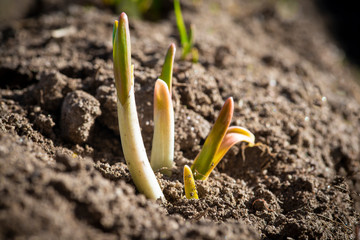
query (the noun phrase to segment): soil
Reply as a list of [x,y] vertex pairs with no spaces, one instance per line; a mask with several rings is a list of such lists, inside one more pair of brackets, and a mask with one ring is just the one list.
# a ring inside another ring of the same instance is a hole
[[[173,97],[175,112],[175,166],[171,177],[156,173],[166,198],[165,202],[150,201],[136,191],[124,160],[117,126],[116,99],[112,68],[112,25],[116,16],[107,9],[82,5],[64,5],[56,1],[62,11],[51,5],[51,10],[38,12],[27,18],[9,21],[2,25],[0,39],[0,239],[285,239],[359,239],[360,181],[359,169],[360,151],[360,90],[344,61],[344,55],[327,34],[321,19],[310,1],[302,1],[293,7],[281,1],[190,1],[182,1],[184,18],[196,26],[196,47],[199,51],[199,62],[181,61],[179,45],[174,69]],[[150,156],[153,129],[152,103],[154,83],[160,73],[166,50],[171,42],[180,43],[174,17],[171,11],[165,19],[154,22],[130,19],[132,50],[132,61],[135,66],[135,92],[140,123],[146,148]],[[235,99],[235,111],[232,124],[248,128],[255,134],[257,145],[251,148],[241,144],[233,147],[206,181],[196,181],[200,200],[188,200],[184,197],[182,170],[185,164],[190,165],[200,149],[225,99],[231,96]]]

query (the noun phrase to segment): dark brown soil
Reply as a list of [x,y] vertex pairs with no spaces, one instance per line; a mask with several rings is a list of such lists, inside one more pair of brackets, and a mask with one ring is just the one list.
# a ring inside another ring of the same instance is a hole
[[[200,61],[196,64],[179,60],[180,50],[177,55],[174,72],[173,98],[175,110],[175,154],[176,166],[171,177],[157,174],[167,200],[163,203],[150,201],[136,191],[123,158],[116,119],[116,99],[113,79],[111,37],[113,20],[117,18],[107,10],[77,5],[64,6],[63,11],[49,11],[30,18],[8,22],[2,25],[0,55],[0,239],[27,239],[33,237],[39,239],[355,239],[360,207],[359,197],[360,187],[359,163],[360,157],[360,89],[343,63],[343,55],[326,34],[312,4],[306,1],[294,6],[286,5],[280,1],[183,1],[184,18],[196,25],[196,45],[200,54]],[[150,152],[153,130],[152,104],[154,83],[160,72],[167,47],[172,41],[179,45],[174,16],[171,12],[167,18],[155,23],[130,19],[133,62],[135,66],[135,87],[138,111],[146,148]],[[232,148],[206,182],[197,181],[200,200],[188,200],[184,197],[182,171],[184,164],[190,165],[200,149],[225,99],[231,95],[236,102],[233,124],[248,128],[255,134],[257,145],[251,148],[241,144]]]

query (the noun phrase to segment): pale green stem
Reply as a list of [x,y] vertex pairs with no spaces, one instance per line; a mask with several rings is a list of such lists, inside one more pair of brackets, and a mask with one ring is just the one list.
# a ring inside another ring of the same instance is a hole
[[143,193],[148,199],[155,199],[164,198],[164,196],[157,180],[148,160],[142,137],[137,114],[133,86],[130,89],[129,95],[125,103],[123,105],[118,99],[117,103],[119,127],[123,152],[132,178],[139,192]]
[[162,191],[148,160],[143,142],[137,114],[134,93],[134,79],[133,68],[131,65],[131,53],[130,34],[129,30],[128,19],[124,12],[120,16],[119,21],[115,21],[113,35],[113,46],[114,68],[115,83],[117,92],[117,102],[118,118],[121,141],[124,156],[132,178],[134,183],[139,191],[144,194],[147,198],[153,199],[164,198]]

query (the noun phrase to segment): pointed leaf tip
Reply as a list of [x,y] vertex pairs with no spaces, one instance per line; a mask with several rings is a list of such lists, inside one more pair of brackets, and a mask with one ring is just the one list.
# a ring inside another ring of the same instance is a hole
[[229,97],[225,102],[224,105],[229,105],[229,108],[234,109],[234,104],[233,97]]
[[124,12],[122,12],[119,17],[119,21],[124,21],[128,22],[128,18],[126,13]]
[[169,50],[170,48],[172,52],[175,52],[176,51],[176,47],[175,43],[171,43],[169,47]]
[[[214,125],[213,129],[216,129],[220,127],[219,125],[222,124],[225,126],[226,124],[226,129],[229,127],[231,121],[233,116],[234,109],[234,105],[233,98],[231,97],[229,97],[225,102]],[[226,130],[224,132],[225,133]]]

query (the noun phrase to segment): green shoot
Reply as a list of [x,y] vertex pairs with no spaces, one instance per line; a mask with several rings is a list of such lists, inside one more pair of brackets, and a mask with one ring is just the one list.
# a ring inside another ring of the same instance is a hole
[[169,47],[166,55],[162,70],[162,72],[159,78],[163,80],[167,84],[170,94],[171,94],[172,83],[173,67],[174,59],[175,57],[176,47],[174,43],[172,43]]
[[193,48],[194,38],[194,33],[195,29],[194,25],[190,25],[189,35],[188,35],[183,18],[180,5],[180,0],[174,0],[174,9],[176,20],[176,21],[180,36],[180,40],[182,48],[182,52],[181,59],[184,60],[189,53],[192,52],[193,54],[193,62],[197,62],[198,60],[198,53],[197,49]]
[[174,115],[172,102],[171,97],[167,84],[163,80],[159,79],[155,83],[154,98],[154,133],[152,145],[151,160],[151,165],[154,171],[161,170],[161,172],[167,175],[171,175],[171,170],[173,166],[174,152]]
[[127,15],[123,13],[119,16],[119,21],[115,21],[113,35],[113,52],[114,74],[118,100],[117,102],[118,118],[121,141],[126,162],[135,185],[139,191],[144,194],[147,198],[152,199],[164,198],[162,191],[148,160],[143,142],[137,114],[134,92],[134,83],[133,66],[131,66],[131,55],[130,34]]
[[160,78],[156,82],[154,92],[154,131],[151,155],[151,165],[154,171],[160,170],[164,174],[171,175],[171,170],[173,166],[174,154],[174,114],[171,96],[172,74],[175,54],[176,49],[175,44],[171,44],[167,52],[163,66],[162,72]]
[[240,127],[229,127],[233,114],[234,109],[233,102],[233,98],[228,98],[225,102],[214,125],[209,134],[204,144],[202,149],[195,159],[193,164],[191,167],[192,172],[194,173],[195,179],[202,180],[206,180],[212,171],[220,161],[229,149],[235,144],[242,141],[246,142],[253,146],[255,139],[253,134],[248,130],[244,128]]
[[189,166],[185,165],[184,167],[184,171],[183,175],[184,179],[184,184],[185,194],[187,199],[198,199],[198,195],[197,192],[194,178],[191,170]]
[[115,82],[117,93],[118,98],[123,106],[128,97],[129,92],[133,82],[131,70],[131,50],[130,37],[127,17],[125,13],[120,15],[119,21],[115,21],[113,32],[113,58],[114,70]]

